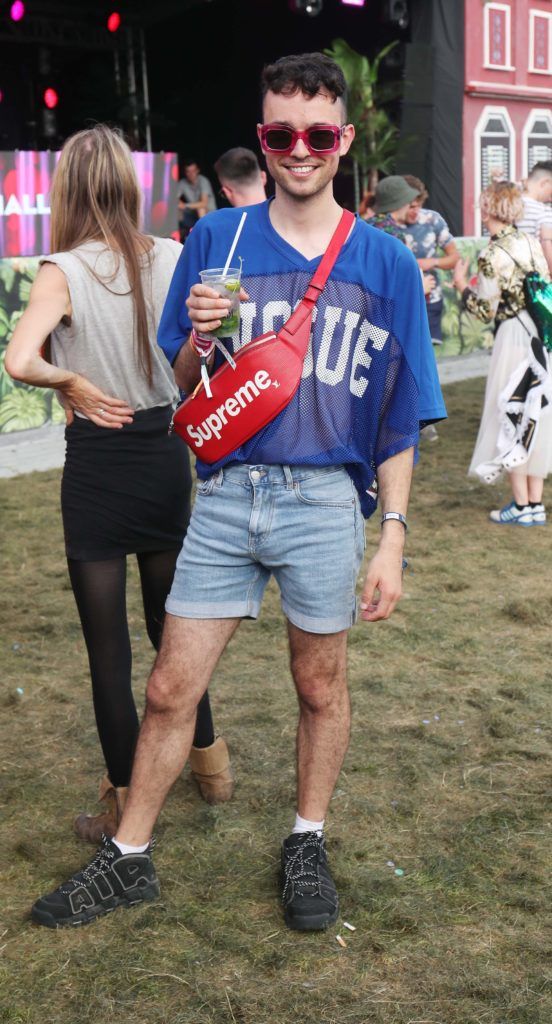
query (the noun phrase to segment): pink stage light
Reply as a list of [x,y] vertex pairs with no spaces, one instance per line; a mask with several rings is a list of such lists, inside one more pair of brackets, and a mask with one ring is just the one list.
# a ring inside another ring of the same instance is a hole
[[107,22],[107,27],[110,32],[115,33],[119,28],[121,24],[121,18],[120,14],[116,10],[109,15]]
[[47,108],[51,110],[55,108],[58,104],[59,97],[55,89],[51,88],[47,88],[44,92],[43,97],[44,103]]
[[341,0],[342,5],[361,7],[365,6],[365,0]]
[[24,16],[25,12],[25,6],[22,0],[14,0],[11,6],[10,11],[10,17],[14,22],[18,22],[22,20]]

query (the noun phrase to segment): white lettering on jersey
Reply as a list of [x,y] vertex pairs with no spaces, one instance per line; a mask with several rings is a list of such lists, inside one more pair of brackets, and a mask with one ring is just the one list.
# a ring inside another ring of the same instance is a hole
[[359,367],[369,368],[373,358],[367,353],[365,348],[366,344],[369,339],[369,330],[370,324],[365,319],[361,325],[355,348],[351,367],[350,382],[350,392],[358,397],[363,397],[368,385],[368,378],[356,379],[356,373]]
[[[303,366],[301,377],[303,380],[308,378],[312,374],[314,369],[313,349],[313,345],[312,330]],[[313,328],[316,321],[317,314],[319,308],[315,306],[313,310],[313,316],[312,320]]]
[[[263,323],[262,334],[272,331],[276,331],[282,327],[291,315],[292,310],[290,304],[284,300],[275,300],[267,303],[263,310]],[[281,318],[281,323],[276,328],[275,322],[276,318]]]
[[373,348],[382,351],[389,334],[366,320],[362,321],[352,360],[350,379],[350,392],[358,397],[363,397],[368,385],[368,379],[364,377],[358,379],[356,375],[359,367],[369,368],[373,359],[366,350],[366,344],[368,340],[372,341]]
[[235,340],[234,347],[234,352],[238,351],[245,344],[251,341],[253,337],[253,323],[257,310],[257,304],[254,302],[242,302],[240,305],[240,338]]
[[[367,347],[382,351],[390,333],[364,319],[359,323],[360,315],[354,311],[328,305],[322,313],[316,306],[313,311],[313,327],[318,315],[323,315],[324,322],[316,364],[316,378],[331,387],[342,382],[346,374],[347,368],[351,362],[349,385],[351,393],[359,398],[363,397],[368,385],[368,379],[361,369],[368,370],[373,360]],[[284,300],[272,300],[262,307],[262,334],[277,330],[290,318],[292,310],[289,303]],[[240,340],[235,342],[233,350],[237,351],[253,339],[257,332],[254,327],[258,307],[256,302],[244,302],[240,308],[241,321]],[[301,375],[302,380],[308,379],[314,371],[312,333]],[[328,363],[334,339],[340,335],[339,326],[344,313],[341,342],[333,368]]]
[[372,340],[374,348],[379,351],[383,350],[385,344],[390,333],[366,321],[368,324],[370,341]]
[[328,367],[328,358],[336,327],[341,319],[343,308],[327,306],[324,312],[325,323],[316,365],[316,376],[321,382],[334,386],[343,380],[349,359],[353,329],[357,326],[360,315],[351,311],[346,312],[342,341],[334,369]]

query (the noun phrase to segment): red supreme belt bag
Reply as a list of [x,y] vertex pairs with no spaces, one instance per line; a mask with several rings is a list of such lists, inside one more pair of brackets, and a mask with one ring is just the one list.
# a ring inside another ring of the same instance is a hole
[[339,224],[301,302],[278,333],[267,333],[244,345],[235,355],[235,368],[227,364],[220,367],[209,380],[213,397],[208,397],[202,384],[179,406],[174,415],[172,426],[199,458],[209,464],[217,462],[239,447],[270,422],[287,406],[298,389],[311,331],[313,309],[354,222],[354,214],[344,210]]

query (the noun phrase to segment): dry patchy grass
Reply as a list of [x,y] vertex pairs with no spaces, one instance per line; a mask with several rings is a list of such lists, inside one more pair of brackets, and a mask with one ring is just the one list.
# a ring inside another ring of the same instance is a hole
[[[482,381],[452,385],[447,394],[450,415],[437,443],[425,446],[414,484],[404,601],[388,624],[356,626],[350,642],[350,674],[354,714],[352,743],[330,810],[329,843],[345,919],[357,925],[344,950],[335,943],[336,928],[323,935],[292,935],[282,924],[277,896],[278,842],[289,829],[294,807],[293,749],[295,712],[277,593],[271,589],[259,624],[244,624],[221,663],[213,690],[217,721],[232,745],[238,783],[234,801],[216,810],[201,803],[186,776],[175,786],[161,820],[156,860],[162,883],[161,901],[71,932],[36,929],[28,920],[30,902],[70,873],[88,854],[71,833],[71,817],[86,804],[90,806],[102,767],[93,721],[85,656],[65,569],[58,506],[59,473],[50,472],[2,482],[0,490],[4,515],[1,661],[3,684],[3,896],[1,1020],[13,1024],[71,1024],[109,1018],[125,1024],[483,1024],[550,1024],[550,781],[550,678],[552,590],[549,568],[550,531],[494,527],[486,521],[486,510],[505,496],[467,482],[465,475],[482,395]],[[152,657],[142,620],[135,570],[129,584],[137,693],[141,695]],[[369,543],[376,537],[377,524],[370,523]]]

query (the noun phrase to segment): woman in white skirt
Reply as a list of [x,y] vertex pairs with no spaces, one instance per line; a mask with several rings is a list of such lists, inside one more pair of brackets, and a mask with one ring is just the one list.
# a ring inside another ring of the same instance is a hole
[[461,293],[463,306],[485,323],[496,322],[496,335],[488,374],[482,419],[468,475],[487,483],[495,483],[506,471],[512,491],[512,499],[503,509],[490,511],[490,520],[498,525],[544,526],[546,520],[543,493],[544,479],[552,469],[552,380],[549,357],[538,336],[537,327],[527,312],[523,285],[526,274],[535,271],[549,281],[548,267],[539,241],[516,229],[515,222],[521,218],[523,209],[520,190],[513,183],[501,182],[490,186],[482,193],[480,203],[482,219],[491,237],[488,247],[479,255],[477,285],[472,289],[467,282],[468,261],[460,261],[455,268],[454,285]]

